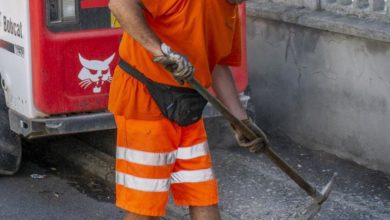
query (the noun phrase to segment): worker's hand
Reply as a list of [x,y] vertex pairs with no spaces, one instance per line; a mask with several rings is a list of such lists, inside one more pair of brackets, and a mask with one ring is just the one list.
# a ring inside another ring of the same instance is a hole
[[268,142],[268,140],[266,136],[262,130],[250,119],[246,119],[241,121],[259,137],[257,139],[253,140],[248,140],[239,129],[236,128],[232,125],[233,130],[235,134],[235,137],[238,143],[241,147],[247,148],[250,152],[254,153],[261,152],[266,146]]
[[226,0],[231,4],[240,4],[244,2],[246,0]]
[[194,73],[194,68],[192,64],[190,63],[186,57],[176,52],[172,51],[170,47],[164,43],[161,45],[161,49],[164,55],[162,56],[158,56],[153,58],[153,61],[160,64],[167,70],[172,73],[172,74],[177,82],[181,85],[182,85],[188,80],[192,78]]

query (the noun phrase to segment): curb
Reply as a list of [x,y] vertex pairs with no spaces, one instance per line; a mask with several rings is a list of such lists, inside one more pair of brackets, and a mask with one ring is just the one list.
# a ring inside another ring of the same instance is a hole
[[[97,150],[91,146],[84,142],[76,138],[70,137],[64,139],[60,139],[50,143],[47,146],[52,154],[71,166],[80,171],[91,175],[96,177],[101,180],[106,184],[110,186],[114,187],[115,183],[115,158],[107,154]],[[166,220],[180,220],[189,219],[187,210],[185,208],[175,207],[171,200],[167,208],[167,213],[165,217]]]

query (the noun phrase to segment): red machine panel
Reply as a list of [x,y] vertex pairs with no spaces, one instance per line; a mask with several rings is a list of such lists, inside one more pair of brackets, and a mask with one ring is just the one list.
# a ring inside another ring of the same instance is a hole
[[[38,0],[34,1],[30,1],[31,25],[32,54],[33,82],[34,102],[37,109],[49,115],[62,114],[103,110],[107,107],[109,87],[114,69],[118,61],[118,48],[122,31],[119,29],[114,29],[110,28],[98,29],[63,31],[53,31],[48,27],[46,19],[46,5],[44,0]],[[239,68],[234,68],[236,82],[240,91],[244,91],[248,84],[246,63],[245,26],[243,24],[243,65]],[[92,0],[85,0],[81,2],[81,9],[90,10],[94,5]],[[108,1],[99,0],[97,7],[103,7]],[[241,13],[245,15],[245,8],[241,6]],[[242,17],[242,21],[245,25],[245,16]]]
[[107,105],[109,87],[113,71],[117,63],[118,56],[117,52],[122,31],[118,29],[107,28],[103,29],[54,32],[49,30],[46,19],[46,8],[44,0],[30,1],[32,51],[33,83],[34,100],[36,108],[41,111],[48,114],[57,114],[92,111],[105,109]]

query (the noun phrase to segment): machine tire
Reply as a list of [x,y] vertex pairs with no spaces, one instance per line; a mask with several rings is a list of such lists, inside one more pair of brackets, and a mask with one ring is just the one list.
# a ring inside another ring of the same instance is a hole
[[8,113],[8,109],[6,105],[4,93],[2,88],[0,88],[0,175],[12,175],[16,173],[19,169],[21,161],[22,153],[22,144],[21,137],[10,130],[9,120]]

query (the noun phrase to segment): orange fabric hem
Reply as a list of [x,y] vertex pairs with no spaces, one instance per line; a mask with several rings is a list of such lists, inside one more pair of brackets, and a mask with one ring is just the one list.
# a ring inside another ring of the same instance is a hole
[[164,216],[165,214],[169,195],[168,192],[148,192],[135,190],[118,184],[116,184],[116,205],[120,208],[132,213],[145,216]]
[[121,204],[117,202],[116,205],[117,207],[122,209],[128,212],[130,212],[139,215],[147,216],[158,217],[162,217],[166,215],[166,210],[165,210],[162,212],[156,212],[158,211],[153,212],[149,210],[141,209],[137,209],[130,207],[125,204]]
[[209,200],[200,202],[194,201],[178,200],[174,200],[175,205],[180,206],[198,206],[203,207],[215,205],[219,203],[219,198],[217,197]]
[[206,182],[190,183],[179,183],[171,185],[171,190],[173,195],[173,199],[176,204],[182,206],[208,206],[217,204],[219,200],[217,181],[214,179]]

